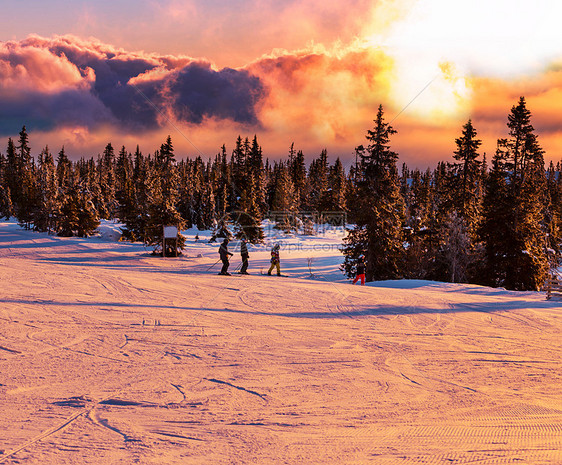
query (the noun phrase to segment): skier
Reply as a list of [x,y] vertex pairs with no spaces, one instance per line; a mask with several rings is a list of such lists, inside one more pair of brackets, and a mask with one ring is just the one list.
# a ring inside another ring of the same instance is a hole
[[356,276],[354,280],[353,279],[353,284],[356,284],[359,279],[361,280],[361,285],[365,285],[365,269],[364,256],[360,254],[358,261],[356,265]]
[[225,275],[230,276],[230,273],[228,273],[229,261],[229,256],[230,256],[234,255],[228,251],[228,238],[225,238],[219,248],[219,255],[223,265],[221,271],[218,275]]
[[247,239],[243,238],[241,240],[240,250],[242,261],[242,265],[240,270],[240,274],[249,274],[247,271],[248,265],[248,261],[249,255],[246,240]]
[[268,275],[271,275],[271,273],[274,267],[278,268],[277,269],[277,276],[281,276],[280,265],[280,261],[279,252],[280,246],[279,244],[275,244],[271,251],[271,265],[268,271]]

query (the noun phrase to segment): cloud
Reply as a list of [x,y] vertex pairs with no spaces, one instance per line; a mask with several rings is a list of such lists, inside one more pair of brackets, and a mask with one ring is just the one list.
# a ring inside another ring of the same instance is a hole
[[265,89],[259,78],[246,70],[236,70],[229,68],[225,68],[219,71],[212,70],[210,66],[206,67],[193,63],[171,73],[166,82],[168,90],[172,97],[172,107],[177,118],[181,121],[186,121],[199,124],[207,117],[231,120],[235,122],[255,126],[259,123],[256,111],[256,107],[260,99],[265,96]]
[[25,40],[0,43],[0,126],[5,134],[12,134],[25,123],[31,129],[47,130],[74,123],[92,129],[105,124],[118,126],[124,133],[158,129],[165,118],[170,117],[179,122],[201,124],[205,117],[245,124],[257,124],[257,117],[255,107],[265,91],[259,79],[247,71],[230,69],[216,70],[207,62],[186,57],[160,56],[153,54],[127,52],[95,40],[84,40],[69,35],[50,39],[32,36]]
[[294,53],[281,53],[277,56],[263,57],[248,68],[261,79],[269,88],[269,93],[260,110],[260,117],[266,130],[286,132],[288,141],[295,138],[314,143],[317,147],[329,144],[347,143],[363,131],[365,125],[373,119],[379,104],[387,101],[386,97],[389,90],[392,62],[381,50],[354,47],[326,50],[321,47]]
[[361,39],[344,44],[311,44],[300,50],[276,49],[241,68],[218,68],[207,59],[126,51],[96,40],[65,36],[46,38],[32,36],[25,40],[0,43],[0,134],[15,135],[24,123],[31,130],[50,132],[54,139],[43,138],[52,146],[63,140],[88,150],[105,139],[159,146],[165,135],[179,130],[173,143],[180,152],[192,153],[194,144],[201,153],[213,154],[222,144],[234,141],[238,135],[258,135],[267,157],[283,157],[292,142],[310,158],[326,147],[331,155],[351,159],[355,146],[364,143],[367,130],[371,128],[379,104],[383,104],[386,118],[399,132],[392,140],[393,147],[405,161],[424,168],[434,160],[451,160],[455,140],[467,119],[472,118],[489,159],[494,152],[497,138],[506,136],[507,115],[520,96],[524,95],[533,114],[533,122],[549,159],[560,152],[562,133],[562,64],[554,61],[542,70],[513,78],[464,73],[454,61],[432,62],[429,68],[403,67],[407,63],[389,49]]

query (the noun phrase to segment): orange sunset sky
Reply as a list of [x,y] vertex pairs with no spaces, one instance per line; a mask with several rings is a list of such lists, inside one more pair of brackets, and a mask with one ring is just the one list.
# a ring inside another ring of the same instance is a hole
[[507,115],[520,96],[525,96],[547,160],[562,160],[562,30],[558,23],[562,15],[562,5],[555,1],[352,0],[344,2],[325,0],[287,1],[260,0],[202,1],[189,0],[27,1],[5,0],[2,5],[3,26],[0,30],[0,151],[4,151],[8,137],[16,137],[23,124],[28,127],[34,156],[47,144],[55,154],[63,145],[72,158],[97,156],[108,142],[133,152],[138,143],[144,153],[154,152],[170,133],[178,157],[201,155],[206,159],[215,155],[224,143],[230,152],[237,136],[257,136],[267,158],[285,157],[293,141],[309,160],[326,148],[331,161],[338,156],[349,165],[354,159],[354,148],[363,142],[380,103],[397,131],[391,146],[410,167],[431,168],[440,160],[450,161],[463,124],[471,117],[483,143],[482,151],[492,158],[497,138],[507,136]]

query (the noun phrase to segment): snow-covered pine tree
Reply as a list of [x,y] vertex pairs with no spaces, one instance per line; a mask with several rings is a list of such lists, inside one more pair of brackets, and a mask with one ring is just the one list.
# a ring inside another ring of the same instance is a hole
[[115,192],[115,155],[114,148],[110,142],[106,146],[102,155],[98,157],[97,167],[98,175],[98,185],[99,183],[101,197],[97,199],[96,206],[101,218],[106,219],[111,219],[116,215],[117,203]]
[[[470,264],[478,259],[477,254],[481,249],[477,243],[477,231],[481,217],[481,163],[478,159],[479,155],[478,149],[481,144],[471,120],[463,126],[462,135],[454,141],[457,147],[453,156],[456,161],[451,164],[439,163],[435,175],[436,192],[434,206],[434,213],[431,219],[429,241],[430,260],[433,266],[429,277],[436,280],[458,282],[465,282],[468,278],[468,269]],[[458,243],[463,243],[461,248]]]
[[310,186],[308,198],[308,206],[310,210],[318,212],[326,211],[327,202],[329,175],[329,169],[327,149],[323,149],[318,158],[311,161],[308,174],[308,185]]
[[10,205],[11,212],[10,216],[14,216],[16,212],[16,206],[18,203],[18,199],[21,195],[20,190],[19,171],[19,161],[16,152],[16,148],[12,138],[8,138],[7,150],[6,150],[5,181],[6,192],[9,197],[6,203]]
[[87,237],[93,234],[100,224],[98,215],[93,202],[91,192],[84,186],[82,181],[77,176],[73,176],[63,200],[61,208],[61,214],[58,223],[58,234],[61,236],[71,237],[69,236]]
[[443,277],[443,281],[455,283],[466,282],[469,268],[473,260],[472,245],[465,218],[459,215],[456,211],[452,211],[447,218],[442,224],[441,229],[438,233],[441,238],[441,248],[437,252],[436,263],[444,269],[441,272]]
[[467,227],[471,237],[475,240],[475,234],[481,218],[481,206],[482,198],[480,197],[481,171],[481,161],[478,160],[479,156],[478,150],[482,142],[476,137],[477,133],[470,119],[463,127],[462,136],[456,139],[455,142],[457,147],[453,156],[457,163],[453,163],[451,171],[450,187],[452,195],[452,210],[456,212],[459,217],[464,219],[466,227]]
[[212,227],[215,220],[216,211],[216,207],[214,193],[212,186],[207,183],[202,184],[200,192],[198,194],[198,215],[196,225],[199,230],[206,230]]
[[195,171],[194,162],[188,159],[177,161],[178,181],[178,201],[176,207],[178,211],[184,220],[186,228],[191,228],[196,221],[198,206],[195,199],[196,194],[199,190],[198,181]]
[[238,185],[241,196],[238,203],[239,207],[238,211],[233,212],[235,225],[235,231],[236,237],[240,238],[245,237],[250,243],[257,244],[263,241],[264,235],[261,223],[262,216],[260,206],[260,197],[265,197],[262,193],[259,185],[263,177],[263,171],[261,159],[261,149],[257,143],[257,139],[255,136],[251,147],[247,144],[248,138],[244,144],[244,148],[248,147],[248,152],[245,158],[245,167],[242,172],[245,173],[244,179],[240,181]]
[[272,211],[274,211],[276,223],[275,228],[288,232],[296,229],[296,225],[295,220],[298,213],[297,200],[295,193],[294,186],[287,167],[284,162],[278,162],[274,168],[274,189],[272,203]]
[[266,179],[263,161],[262,149],[258,143],[257,136],[254,134],[247,161],[254,179],[254,183],[255,201],[260,213],[260,219],[267,212],[268,208],[266,200]]
[[369,143],[367,147],[358,146],[357,150],[361,160],[361,172],[358,177],[357,186],[358,195],[357,202],[354,206],[356,222],[356,227],[350,230],[344,241],[343,252],[345,256],[343,268],[348,276],[352,276],[359,255],[366,255],[366,277],[367,281],[401,278],[404,255],[403,237],[404,205],[400,194],[398,173],[396,165],[398,155],[389,148],[390,136],[397,132],[384,119],[383,108],[380,104],[373,129],[368,131],[366,138]]
[[264,236],[261,224],[261,216],[260,200],[264,195],[261,186],[263,182],[263,174],[261,149],[257,142],[257,138],[255,136],[251,145],[247,137],[243,141],[239,135],[231,158],[232,188],[232,193],[228,212],[230,219],[233,223],[236,237],[240,238],[244,237],[252,243],[258,243],[263,241]]
[[543,284],[548,272],[547,241],[548,227],[545,223],[546,197],[546,181],[543,152],[531,122],[531,112],[527,109],[525,99],[521,97],[508,116],[509,137],[498,141],[498,148],[489,177],[485,201],[484,217],[481,233],[486,252],[485,278],[488,284],[515,290],[538,290]]
[[255,180],[254,176],[250,175],[247,180],[242,192],[242,196],[240,200],[240,211],[234,212],[235,230],[235,236],[240,239],[244,238],[248,241],[254,244],[263,242],[264,238],[264,233],[261,224],[261,214],[256,200],[255,189]]
[[334,212],[342,212],[346,211],[347,182],[345,170],[339,156],[334,163],[329,169],[327,193],[325,197],[325,202],[323,206],[323,211]]
[[432,256],[431,239],[431,220],[433,216],[433,195],[434,189],[432,172],[429,168],[422,174],[418,168],[410,172],[410,184],[407,189],[408,194],[405,200],[407,209],[406,224],[407,241],[406,256],[405,276],[412,279],[426,279],[430,276],[434,266],[434,256]]
[[116,161],[115,172],[115,198],[117,206],[115,210],[116,217],[122,222],[126,222],[128,218],[132,218],[136,215],[135,197],[134,168],[132,155],[126,151],[125,146],[122,146]]
[[53,157],[47,145],[40,154],[38,158],[37,179],[37,189],[36,191],[37,199],[35,203],[37,207],[33,215],[33,223],[36,230],[49,232],[56,231],[56,221],[60,214],[60,198],[58,188],[58,182],[56,176],[56,168]]
[[149,216],[148,207],[154,197],[153,192],[156,188],[156,174],[153,169],[153,161],[150,156],[146,157],[142,154],[138,145],[133,158],[133,200],[129,208],[122,209],[120,219],[126,225],[122,230],[122,236],[125,240],[148,242],[145,240],[146,234],[146,228]]
[[211,166],[210,161],[206,166],[199,155],[195,160],[192,167],[192,185],[193,191],[190,196],[192,204],[192,220],[199,230],[211,229],[214,223],[215,219],[216,210],[214,188],[211,178]]
[[289,151],[288,166],[289,173],[294,186],[298,210],[303,211],[311,208],[309,203],[310,189],[310,185],[305,163],[305,159],[302,150],[295,151],[294,143],[292,143]]
[[57,166],[56,170],[56,174],[58,185],[62,192],[66,191],[69,185],[69,181],[70,175],[72,168],[71,163],[66,154],[64,145],[59,152],[57,158],[56,164]]
[[231,181],[229,196],[228,201],[231,211],[235,211],[240,209],[240,202],[242,194],[242,190],[245,184],[248,173],[246,172],[247,164],[246,162],[249,150],[249,143],[248,139],[242,140],[241,136],[239,135],[236,141],[234,150],[233,150],[230,163]]
[[508,172],[506,168],[506,153],[499,144],[497,148],[488,177],[486,190],[483,202],[483,218],[479,233],[480,237],[484,244],[485,258],[480,274],[480,283],[496,287],[503,286],[506,281],[508,272],[508,257],[512,253],[511,249],[513,245],[511,240],[513,219],[513,208],[508,187]]
[[447,281],[449,276],[447,264],[443,262],[443,251],[446,246],[447,239],[445,236],[448,230],[448,223],[450,215],[454,211],[453,206],[453,197],[450,185],[451,173],[451,164],[446,162],[438,162],[436,169],[432,172],[432,186],[429,215],[427,229],[424,240],[427,252],[428,278],[435,280]]
[[16,218],[18,219],[18,223],[26,229],[31,229],[33,221],[33,213],[37,210],[36,199],[36,183],[35,164],[31,154],[31,150],[29,144],[29,138],[24,125],[19,135],[19,143],[16,149],[17,165],[17,180],[18,184],[17,191],[17,202],[14,203]]
[[9,184],[7,177],[8,164],[5,156],[0,152],[0,219],[9,219],[13,214],[13,207],[11,199],[11,194]]
[[[184,226],[184,222],[176,207],[178,199],[178,176],[171,136],[168,136],[165,143],[161,145],[160,150],[155,153],[153,168],[155,175],[151,198],[148,198],[145,243],[156,248],[163,242],[163,226],[178,226],[177,245],[178,249],[184,249],[185,239],[180,233]],[[175,255],[178,251],[173,249],[176,243],[175,239],[167,240],[163,253]]]
[[547,249],[550,266],[552,268],[560,266],[562,258],[560,254],[560,245],[562,242],[562,193],[559,180],[560,176],[560,165],[558,162],[558,170],[551,160],[547,173],[547,207],[545,211],[545,224],[548,228],[547,239]]

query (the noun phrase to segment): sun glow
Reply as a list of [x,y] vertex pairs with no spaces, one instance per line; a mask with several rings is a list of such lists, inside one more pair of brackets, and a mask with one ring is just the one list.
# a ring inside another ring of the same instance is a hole
[[405,0],[402,19],[394,22],[388,27],[381,28],[374,22],[373,33],[366,37],[367,46],[380,47],[395,60],[395,80],[391,90],[391,97],[398,111],[408,105],[408,112],[420,117],[434,119],[460,117],[468,113],[471,94],[470,81],[473,76],[487,75],[507,79],[540,72],[559,54],[562,41],[562,30],[557,23],[562,13],[562,5],[553,0],[519,1],[507,0],[503,1],[474,0],[470,2],[453,2],[449,0],[419,0],[412,5],[411,1]]

